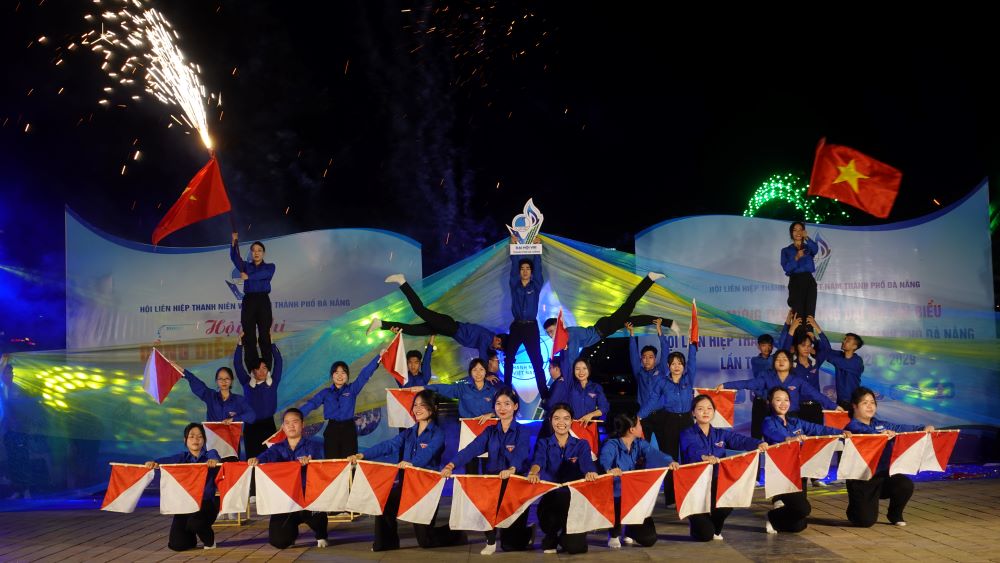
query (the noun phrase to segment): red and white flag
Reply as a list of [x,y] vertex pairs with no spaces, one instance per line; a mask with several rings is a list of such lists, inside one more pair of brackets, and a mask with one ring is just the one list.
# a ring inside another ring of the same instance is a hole
[[143,465],[111,463],[111,473],[108,487],[100,510],[125,513],[133,512],[143,491],[147,487],[154,477],[154,470]]
[[175,514],[190,514],[200,510],[208,473],[207,465],[200,463],[195,464],[172,464],[160,465],[160,513],[168,515]]
[[759,468],[759,452],[755,451],[720,459],[716,497],[716,507],[749,507],[751,504]]
[[837,475],[838,479],[848,479],[869,480],[874,475],[880,458],[887,443],[888,436],[884,434],[854,434],[845,440],[845,445],[838,468]]
[[840,449],[840,436],[821,436],[817,437],[808,437],[801,444],[799,453],[800,465],[800,477],[805,478],[823,479],[829,474],[833,454]]
[[147,392],[158,404],[162,404],[173,387],[183,376],[183,371],[165,357],[154,347],[145,365],[143,387]]
[[580,480],[569,482],[564,485],[570,489],[570,501],[566,525],[566,534],[584,533],[596,530],[609,528],[614,525],[614,496],[613,492],[614,476],[606,473],[593,481]]
[[[476,418],[460,418],[460,432],[458,450],[460,451],[470,444],[473,440],[481,434],[488,428],[497,424],[498,420],[497,418],[488,419],[484,424],[480,424]],[[488,453],[484,453],[477,457],[485,458],[488,457]]]
[[918,432],[911,432],[897,433],[893,440],[892,452],[890,459],[889,474],[907,474],[914,475],[920,471],[930,440],[928,433],[922,431]]
[[621,524],[636,525],[642,524],[645,519],[650,516],[657,500],[662,483],[668,470],[667,468],[655,468],[651,469],[637,470],[623,472],[620,478],[621,484]]
[[248,511],[248,502],[252,473],[247,462],[238,461],[222,463],[215,481],[220,497],[220,514],[242,513]]
[[452,530],[481,531],[488,531],[493,529],[498,506],[502,481],[498,476],[458,475],[453,475],[453,490],[449,526]]
[[441,497],[445,480],[439,472],[415,467],[408,467],[404,470],[401,495],[397,514],[398,519],[416,524],[430,525],[435,514]]
[[925,451],[924,461],[921,465],[920,471],[932,471],[941,472],[945,471],[948,462],[957,442],[959,435],[959,430],[943,430],[941,431],[934,431],[929,433],[930,441]]
[[673,473],[676,506],[679,518],[683,519],[692,514],[710,513],[711,509],[711,486],[713,470],[713,466],[705,461],[691,464],[682,465]]
[[779,495],[802,491],[799,454],[800,450],[798,442],[787,442],[769,447],[765,452],[765,497],[770,498]]
[[407,367],[406,352],[403,336],[403,332],[399,330],[381,357],[381,363],[397,382],[401,386],[407,384],[409,377],[409,373]]
[[695,395],[704,394],[710,397],[715,405],[715,413],[713,418],[710,423],[713,427],[724,428],[732,428],[734,424],[735,408],[735,402],[737,391],[733,389],[716,390],[711,388],[694,388]]
[[692,299],[691,319],[690,338],[691,342],[695,344],[697,348],[699,344],[699,336],[698,315],[696,299]]
[[398,473],[399,469],[397,465],[363,460],[358,462],[347,503],[347,509],[354,512],[377,516],[382,515],[385,505]]
[[824,425],[842,430],[848,425],[851,419],[849,413],[845,411],[823,410]]
[[281,462],[263,463],[255,466],[254,476],[256,487],[256,510],[258,515],[280,514],[304,510],[304,503],[302,483],[302,464],[298,461]]
[[508,478],[507,486],[500,501],[495,520],[497,528],[507,528],[512,525],[533,502],[546,493],[560,486],[559,484],[543,481],[533,484],[529,482],[526,478],[514,475]]
[[347,510],[347,503],[350,492],[351,478],[351,464],[346,460],[311,460],[307,466],[304,499],[304,509],[319,512],[339,512]]
[[287,437],[284,432],[280,427],[276,432],[266,439],[262,444],[269,448],[274,445],[285,441]]
[[579,439],[587,441],[590,447],[591,451],[592,460],[597,460],[599,451],[600,444],[599,433],[597,424],[601,420],[591,420],[589,424],[585,425],[578,420],[573,420],[570,429],[570,435]]
[[386,409],[388,417],[388,426],[391,428],[409,428],[417,423],[412,414],[411,409],[415,394],[407,389],[394,389],[386,388]]
[[566,349],[569,341],[569,335],[564,323],[563,316],[563,309],[560,307],[555,328],[555,332],[553,338],[550,359],[554,358],[558,354]]
[[228,424],[221,422],[202,422],[206,432],[206,450],[216,450],[220,458],[239,457],[240,447],[240,441],[243,429],[243,422],[233,422]]

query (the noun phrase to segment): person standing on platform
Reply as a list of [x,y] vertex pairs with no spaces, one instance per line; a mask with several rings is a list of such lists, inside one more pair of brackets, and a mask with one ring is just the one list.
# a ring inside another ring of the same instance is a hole
[[251,243],[251,263],[245,262],[240,255],[238,234],[233,231],[230,252],[231,261],[238,270],[243,281],[243,296],[241,312],[241,323],[243,331],[243,343],[245,347],[245,364],[249,372],[257,369],[261,357],[269,367],[273,365],[271,354],[271,337],[270,332],[273,320],[272,308],[269,296],[271,289],[271,281],[275,272],[275,265],[264,262],[265,247],[259,240]]
[[[537,317],[540,294],[544,283],[542,271],[541,255],[537,254],[528,257],[510,256],[511,265],[509,275],[512,320],[504,351],[504,372],[506,386],[513,387],[513,369],[518,349],[523,345],[531,363],[539,393],[543,401],[547,399],[548,393],[546,377],[543,366]],[[512,235],[512,241],[516,243],[517,239]]]
[[381,360],[381,354],[376,354],[353,382],[348,383],[350,372],[349,366],[344,361],[335,361],[330,368],[331,386],[318,392],[300,408],[303,418],[322,404],[327,423],[324,433],[324,454],[326,459],[343,459],[358,452],[358,436],[355,421],[355,412],[357,400],[363,388],[376,370]]
[[793,243],[781,250],[780,261],[785,274],[789,278],[787,303],[797,316],[804,318],[815,316],[817,297],[817,285],[813,274],[815,270],[814,258],[819,252],[818,244],[808,236],[804,223],[796,221],[789,226],[789,234]]

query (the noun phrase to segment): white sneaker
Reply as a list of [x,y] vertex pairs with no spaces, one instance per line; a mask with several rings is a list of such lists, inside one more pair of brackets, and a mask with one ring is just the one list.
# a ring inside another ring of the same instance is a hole
[[497,548],[496,542],[493,544],[487,544],[480,552],[481,555],[491,555],[495,553]]
[[784,504],[782,500],[778,500],[774,501],[773,506],[774,509],[778,509],[784,507]]
[[251,504],[255,504],[256,502],[256,498],[255,496],[251,496],[250,498],[249,496],[249,503]]
[[328,547],[328,543],[326,539],[318,539],[317,542],[317,548],[324,548]]
[[676,321],[672,321],[670,328],[669,328],[672,333],[679,337],[681,334],[681,324]]
[[773,527],[769,520],[766,519],[765,528],[767,534],[777,534],[777,532]]
[[401,273],[395,274],[389,276],[385,278],[385,283],[397,283],[399,286],[406,282],[405,276]]
[[545,549],[547,550],[543,550],[543,554],[557,554],[559,550],[555,549]]
[[813,479],[811,484],[815,487],[818,487],[823,488],[829,486],[824,482],[818,479]]
[[902,527],[904,527],[908,524],[904,521],[897,521],[899,522],[895,522],[894,525]]
[[633,538],[626,536],[623,539],[623,543],[626,545],[632,545],[636,542]]
[[622,545],[621,540],[617,537],[611,537],[608,541],[608,547],[612,549],[621,549]]
[[724,539],[722,535],[720,534],[714,534],[712,539],[720,541]]
[[373,331],[381,328],[382,324],[380,319],[377,317],[373,318],[366,331],[366,336],[369,335]]
[[659,279],[666,277],[665,274],[660,273],[656,272],[648,272],[647,276],[654,282]]
[[205,550],[216,549],[217,547],[217,543],[218,542],[214,543],[210,546],[206,545],[202,548]]

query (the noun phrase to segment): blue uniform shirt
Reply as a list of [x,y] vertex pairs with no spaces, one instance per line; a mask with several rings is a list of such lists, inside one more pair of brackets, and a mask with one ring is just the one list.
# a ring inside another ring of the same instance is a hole
[[421,364],[421,368],[417,375],[410,374],[406,383],[399,387],[406,388],[418,386],[422,387],[427,386],[433,375],[431,368],[432,354],[434,348],[433,345],[428,344],[422,357]]
[[441,456],[444,450],[444,430],[433,422],[429,422],[423,433],[417,434],[418,424],[406,429],[392,438],[368,448],[364,455],[366,459],[382,458],[389,463],[408,462],[420,468],[437,470],[441,465]]
[[304,417],[322,403],[324,410],[324,418],[328,420],[340,421],[353,420],[356,406],[356,401],[362,390],[377,368],[381,357],[377,354],[361,371],[356,379],[339,388],[333,385],[315,394],[301,409]]
[[762,421],[762,433],[765,440],[770,444],[779,444],[785,442],[786,438],[802,435],[807,436],[819,436],[840,435],[844,432],[836,428],[804,421],[794,417],[787,416],[785,421],[775,415],[769,415]]
[[556,436],[552,435],[536,441],[535,449],[532,464],[540,467],[540,478],[549,482],[563,483],[580,479],[588,472],[596,472],[597,468],[592,459],[592,453],[588,442],[568,435],[565,447],[560,447]]
[[[845,430],[858,434],[879,434],[886,430],[890,430],[896,432],[908,432],[923,431],[925,427],[917,425],[899,424],[889,422],[873,417],[870,422],[866,424],[855,418],[850,420]],[[877,467],[876,472],[888,471],[893,447],[893,441],[889,440],[881,456]]]
[[680,436],[681,464],[703,462],[702,455],[710,455],[720,458],[726,457],[726,450],[750,451],[757,448],[760,441],[727,429],[711,427],[707,436],[696,424],[681,431]]
[[456,467],[461,467],[483,453],[488,453],[485,463],[484,474],[497,474],[504,470],[514,467],[519,475],[525,475],[529,468],[528,464],[531,454],[531,433],[529,429],[519,424],[515,421],[511,421],[508,431],[504,432],[500,422],[486,429],[465,448],[459,451],[451,463]]
[[219,422],[231,418],[236,422],[252,423],[257,419],[256,414],[246,399],[242,396],[231,392],[228,398],[223,400],[219,391],[210,389],[198,378],[188,370],[184,370],[184,377],[188,382],[193,393],[206,404],[207,411],[205,420],[209,422]]
[[825,409],[832,410],[836,408],[836,404],[814,386],[806,381],[802,376],[793,371],[788,374],[784,381],[780,379],[777,373],[773,371],[764,372],[762,376],[746,380],[730,381],[723,384],[725,389],[747,389],[753,391],[757,396],[766,398],[768,392],[771,388],[781,386],[789,390],[790,411],[799,411],[800,397],[805,400],[818,401]]
[[271,289],[270,283],[275,271],[275,265],[270,263],[263,262],[259,265],[255,265],[252,261],[246,262],[242,260],[237,243],[232,243],[230,255],[232,262],[236,268],[245,272],[249,277],[244,281],[243,288],[244,293],[270,293]]
[[[646,370],[642,367],[640,350],[636,338],[629,338],[629,349],[631,366],[637,385],[637,399],[641,407],[646,406],[659,398],[652,393],[653,381],[658,378],[666,377],[669,372],[666,365],[666,357],[669,352],[669,343],[666,335],[659,336],[660,348],[655,365],[652,370]],[[663,407],[655,406],[653,411]]]
[[263,382],[259,382],[246,371],[243,359],[243,345],[238,345],[234,354],[234,364],[236,376],[243,388],[245,396],[256,415],[256,420],[264,420],[273,417],[277,409],[277,391],[281,378],[283,361],[279,350],[276,345],[272,344],[273,367],[267,378]]
[[449,384],[431,384],[426,387],[447,398],[459,400],[459,417],[464,418],[472,418],[493,413],[493,397],[497,389],[493,384],[488,381],[484,380],[482,389],[477,389],[471,375],[459,381]]
[[562,377],[553,381],[549,388],[549,394],[548,402],[549,408],[558,403],[566,403],[570,405],[574,417],[578,419],[596,409],[600,409],[602,417],[608,417],[610,407],[601,385],[588,380],[585,386],[581,386],[579,381],[571,374],[563,373]]
[[[613,438],[606,441],[600,449],[599,462],[605,473],[617,467],[623,471],[666,467],[675,461],[671,456],[651,447],[650,443],[640,438],[635,438],[631,444],[631,448],[627,447],[621,438]],[[615,478],[614,493],[617,498],[621,496],[621,484],[619,478]]]
[[810,239],[804,242],[805,251],[801,259],[796,260],[795,257],[798,251],[795,247],[794,243],[782,249],[780,255],[781,264],[785,274],[789,276],[798,273],[811,273],[815,272],[814,256],[819,252],[818,245],[814,240]]
[[458,328],[453,338],[457,342],[464,347],[472,348],[477,350],[478,357],[486,361],[488,358],[488,352],[493,346],[493,340],[496,334],[495,332],[480,325],[469,323],[457,322]]
[[689,348],[684,371],[678,382],[674,382],[667,367],[666,376],[652,379],[652,383],[646,404],[640,403],[639,417],[643,418],[658,410],[663,409],[671,413],[684,413],[690,411],[691,403],[697,370],[697,346],[692,343]]
[[[162,457],[155,460],[157,464],[176,464],[203,463],[211,459],[220,460],[220,457],[215,449],[207,450],[203,449],[197,457],[192,455],[188,450],[181,453],[170,456]],[[219,470],[218,466],[215,468],[209,468],[206,482],[204,488],[202,502],[214,499],[216,491],[215,477]]]
[[[273,462],[280,462],[297,461],[299,457],[304,457],[308,456],[312,459],[323,459],[325,455],[323,444],[315,441],[309,440],[303,437],[294,449],[291,448],[287,439],[270,447],[257,457],[258,462],[264,463]],[[301,471],[303,492],[305,490],[307,474],[307,465],[303,465]]]
[[[511,310],[514,321],[529,321],[536,320],[538,311],[539,298],[543,284],[543,278],[541,270],[541,255],[526,256],[512,255],[510,273]],[[529,282],[526,286],[521,283],[519,261],[526,258],[532,260],[532,274]]]
[[862,358],[856,353],[849,359],[845,357],[843,352],[840,351],[831,353],[826,359],[835,367],[835,382],[838,402],[850,402],[852,393],[861,385],[861,376],[864,371],[864,363]]

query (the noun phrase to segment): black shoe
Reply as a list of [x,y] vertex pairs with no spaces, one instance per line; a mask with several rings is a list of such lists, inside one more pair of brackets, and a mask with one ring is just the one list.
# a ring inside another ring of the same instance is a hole
[[559,540],[558,536],[545,535],[541,542],[541,547],[543,551],[552,550],[557,548],[559,544]]

